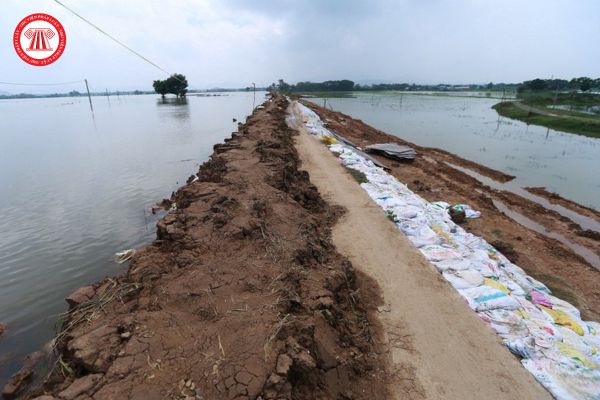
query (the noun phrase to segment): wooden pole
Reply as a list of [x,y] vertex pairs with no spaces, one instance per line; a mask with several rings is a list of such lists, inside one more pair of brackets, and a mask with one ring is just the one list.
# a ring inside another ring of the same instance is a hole
[[88,96],[90,106],[92,113],[93,111],[93,107],[90,93],[87,79],[85,79],[86,88]]

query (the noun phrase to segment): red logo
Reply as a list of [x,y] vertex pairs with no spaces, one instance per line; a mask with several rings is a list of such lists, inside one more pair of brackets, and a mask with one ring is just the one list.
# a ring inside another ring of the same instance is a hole
[[36,66],[45,66],[53,63],[63,54],[66,44],[66,36],[65,31],[61,23],[53,17],[47,14],[42,13],[38,13],[27,16],[19,23],[14,31],[13,42],[15,49],[20,58],[29,64]]

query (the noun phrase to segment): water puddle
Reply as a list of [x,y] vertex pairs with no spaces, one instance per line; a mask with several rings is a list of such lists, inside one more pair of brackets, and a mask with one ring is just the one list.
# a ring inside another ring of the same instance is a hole
[[504,183],[497,181],[470,169],[447,162],[445,164],[470,176],[477,180],[481,183],[497,190],[511,192],[536,203],[549,210],[552,210],[580,225],[585,230],[589,229],[600,233],[600,222],[592,218],[580,214],[572,210],[557,204],[553,204],[544,198],[533,194],[529,192],[522,187],[514,180]]
[[518,223],[528,228],[549,238],[556,239],[582,257],[591,265],[600,271],[600,257],[588,248],[574,243],[570,241],[564,236],[556,232],[547,230],[544,226],[517,212],[511,209],[501,201],[491,198],[496,208]]

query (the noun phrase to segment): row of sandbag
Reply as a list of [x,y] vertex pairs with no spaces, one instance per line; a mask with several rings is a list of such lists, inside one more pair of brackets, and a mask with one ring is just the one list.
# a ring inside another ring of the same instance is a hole
[[362,172],[368,181],[360,185],[408,238],[466,300],[471,308],[500,336],[507,347],[522,359],[522,363],[557,399],[600,399],[600,324],[590,321],[583,321],[577,308],[553,295],[545,285],[529,276],[483,239],[467,232],[452,221],[448,212],[449,204],[442,202],[430,203],[414,193],[405,185],[361,155],[350,146],[338,143],[313,111],[298,103],[293,103],[291,113],[301,120],[311,133],[324,141],[344,166]]

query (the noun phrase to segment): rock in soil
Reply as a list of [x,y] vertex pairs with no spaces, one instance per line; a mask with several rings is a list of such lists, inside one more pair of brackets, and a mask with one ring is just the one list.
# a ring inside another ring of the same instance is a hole
[[92,286],[85,286],[78,289],[70,295],[65,299],[71,309],[93,298],[95,294],[95,288]]
[[19,394],[27,385],[33,377],[33,370],[29,368],[23,368],[13,375],[8,381],[5,385],[2,391],[2,395],[3,399],[8,400],[16,398]]

